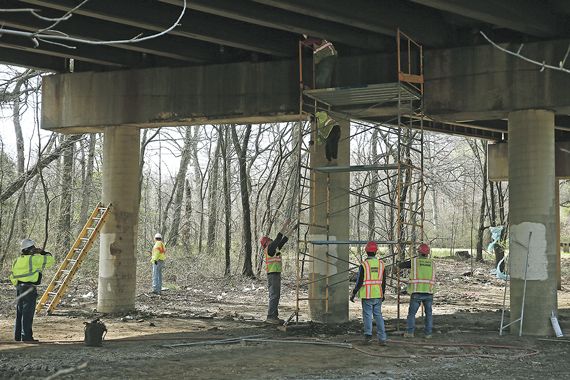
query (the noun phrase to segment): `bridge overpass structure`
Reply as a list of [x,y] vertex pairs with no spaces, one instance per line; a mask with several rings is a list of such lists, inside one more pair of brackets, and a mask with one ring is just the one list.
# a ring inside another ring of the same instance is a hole
[[[142,1],[4,0],[1,6],[0,62],[37,68],[54,74],[43,77],[41,128],[67,134],[104,132],[103,203],[113,203],[114,210],[101,234],[98,311],[115,312],[133,309],[135,297],[135,254],[138,213],[139,129],[171,125],[184,125],[273,122],[298,120],[300,99],[298,51],[303,34],[333,41],[340,54],[333,78],[334,89],[364,89],[397,81],[396,30],[400,29],[424,46],[424,85],[423,106],[425,130],[508,143],[506,159],[510,203],[511,315],[520,315],[526,276],[526,293],[524,335],[550,335],[549,316],[557,309],[556,276],[558,257],[557,184],[558,147],[570,139],[570,74],[561,70],[547,69],[498,50],[482,37],[481,31],[503,47],[537,61],[559,66],[570,46],[570,4],[564,0],[501,0],[351,0],[146,0]],[[331,308],[334,317],[322,321],[336,322],[348,319],[347,294],[338,294]],[[394,109],[363,107],[358,111],[369,120],[381,122],[393,116]],[[350,140],[344,140],[339,147],[339,165],[349,165]],[[342,216],[330,227],[341,235],[348,230],[347,216]],[[161,34],[140,42],[117,42],[142,35]],[[348,176],[337,181],[337,189],[348,188]],[[319,194],[326,185],[319,180],[311,190]],[[57,18],[72,15],[55,23],[44,18]],[[317,310],[312,312],[318,321],[324,313]],[[348,259],[348,252],[339,252],[339,258]],[[303,76],[311,77],[308,63]],[[313,154],[323,155],[317,147]],[[346,131],[349,123],[340,126]]]

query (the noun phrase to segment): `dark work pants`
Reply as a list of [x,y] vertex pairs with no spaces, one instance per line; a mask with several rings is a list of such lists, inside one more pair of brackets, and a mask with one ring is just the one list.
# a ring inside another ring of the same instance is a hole
[[316,65],[315,69],[316,73],[315,84],[316,88],[330,88],[331,86],[333,73],[336,65],[337,59],[337,55],[329,56],[324,58]]
[[326,138],[325,147],[325,154],[328,161],[330,161],[333,159],[337,159],[338,153],[338,145],[340,138],[341,133],[339,125],[334,125],[331,130],[328,137]]
[[267,273],[269,293],[269,304],[267,318],[278,318],[278,307],[280,298],[281,280],[281,273],[279,272]]
[[22,297],[18,299],[17,306],[17,312],[15,324],[15,341],[21,341],[32,340],[33,338],[32,324],[36,306],[37,292],[36,287],[32,285],[20,284],[17,287],[17,296],[19,296],[29,291],[29,292]]

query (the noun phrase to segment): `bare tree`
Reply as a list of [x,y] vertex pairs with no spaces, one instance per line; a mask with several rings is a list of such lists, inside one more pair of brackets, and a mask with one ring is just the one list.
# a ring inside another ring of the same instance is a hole
[[231,272],[231,258],[230,254],[231,250],[231,210],[230,177],[231,179],[230,172],[230,150],[228,149],[229,143],[229,128],[225,127],[222,134],[221,130],[219,136],[221,154],[223,158],[222,162],[223,174],[223,185],[224,203],[225,209],[224,213],[225,229],[225,268],[224,272],[225,276],[229,276]]
[[[63,152],[63,162],[61,175],[60,190],[61,195],[60,200],[58,231],[58,245],[62,247],[69,247],[71,238],[71,219],[72,201],[74,172],[74,145],[72,142]],[[70,137],[64,137],[65,141]]]
[[218,186],[219,180],[219,157],[220,157],[222,134],[221,129],[228,129],[222,126],[214,128],[217,132],[218,136],[211,169],[208,202],[208,215],[207,248],[210,254],[213,254],[217,247],[216,240],[216,230],[218,214],[219,190]]
[[[78,228],[82,228],[81,224],[87,220],[90,207],[91,207],[90,203],[91,195],[93,192],[93,176],[97,135],[92,132],[89,136],[88,146],[85,154],[83,155],[82,164],[83,177],[82,186],[82,193],[79,220],[79,224]],[[84,148],[82,152],[85,152]]]
[[184,134],[184,143],[182,150],[179,168],[176,178],[175,185],[175,193],[173,207],[173,216],[170,235],[170,245],[175,246],[178,242],[180,223],[183,205],[184,188],[186,181],[185,182],[188,167],[191,155],[192,145],[192,138],[191,129],[187,127]]
[[243,218],[243,229],[244,263],[242,273],[244,276],[255,278],[252,265],[252,240],[250,208],[246,160],[247,149],[252,128],[250,124],[246,124],[241,144],[237,134],[236,125],[232,125],[231,130],[234,149],[237,153],[239,169],[239,176],[241,199]]

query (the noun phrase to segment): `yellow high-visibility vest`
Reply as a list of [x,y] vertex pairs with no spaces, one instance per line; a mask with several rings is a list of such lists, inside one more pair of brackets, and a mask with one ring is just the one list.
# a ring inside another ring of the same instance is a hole
[[160,260],[165,260],[165,252],[166,252],[164,243],[161,241],[156,241],[153,247],[152,252],[151,262],[157,261]]
[[55,261],[52,255],[46,254],[45,255],[39,254],[35,254],[31,255],[23,255],[17,258],[13,265],[11,274],[10,274],[9,278],[13,285],[17,285],[19,282],[34,283],[38,282],[41,273],[44,269],[52,267]]
[[427,293],[434,294],[435,274],[435,268],[432,259],[416,257],[411,260],[410,281],[408,285],[408,293]]
[[265,248],[264,253],[265,253],[266,271],[268,273],[280,273],[282,270],[282,263],[281,252],[276,252],[274,256],[269,256],[268,252],[268,248]]
[[363,283],[359,291],[359,299],[367,299],[382,298],[383,294],[382,289],[383,277],[385,266],[382,260],[375,258],[368,258],[363,263],[364,274]]

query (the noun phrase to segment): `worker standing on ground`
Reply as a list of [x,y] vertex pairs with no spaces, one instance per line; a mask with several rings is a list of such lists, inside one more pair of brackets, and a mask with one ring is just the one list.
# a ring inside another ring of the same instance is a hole
[[358,278],[350,299],[353,303],[356,295],[361,299],[364,330],[364,344],[370,344],[372,337],[372,316],[376,322],[378,342],[379,345],[386,345],[387,337],[384,322],[382,315],[382,303],[384,299],[386,274],[385,273],[385,265],[383,261],[375,256],[378,248],[377,243],[373,241],[369,241],[364,248],[368,256],[359,268]]
[[334,119],[330,117],[328,113],[323,111],[319,111],[315,113],[316,119],[316,135],[317,143],[321,144],[325,144],[325,155],[329,165],[336,167],[338,155],[338,144],[340,139],[341,133],[340,127]]
[[21,256],[17,258],[12,267],[11,273],[9,277],[13,285],[16,286],[17,294],[17,312],[14,332],[16,341],[21,341],[31,343],[39,342],[33,336],[33,332],[32,328],[37,296],[38,295],[36,286],[40,284],[42,279],[43,270],[54,266],[54,259],[51,253],[35,247],[34,241],[30,239],[24,239],[21,243]]
[[162,286],[162,271],[164,266],[165,256],[166,249],[160,233],[156,233],[154,239],[155,237],[155,242],[152,250],[152,254],[151,258],[152,266],[153,293],[159,295],[161,294]]
[[332,80],[333,73],[337,62],[338,54],[333,44],[326,40],[318,38],[311,38],[304,35],[305,39],[302,43],[313,50],[313,61],[315,69],[315,88],[330,88]]
[[287,219],[274,240],[266,236],[260,238],[261,247],[264,249],[264,253],[268,283],[269,301],[267,317],[266,322],[273,324],[281,324],[285,321],[278,318],[278,309],[280,298],[282,264],[281,249],[288,240],[288,236],[297,224]]
[[410,338],[414,337],[415,325],[415,316],[421,304],[423,304],[425,312],[425,322],[424,331],[426,340],[432,338],[433,319],[432,312],[433,297],[435,280],[435,270],[433,260],[427,256],[431,253],[428,244],[421,243],[418,248],[419,257],[415,257],[400,264],[400,268],[410,268],[410,277],[407,291],[410,295],[410,301],[407,319],[407,330],[403,336]]

